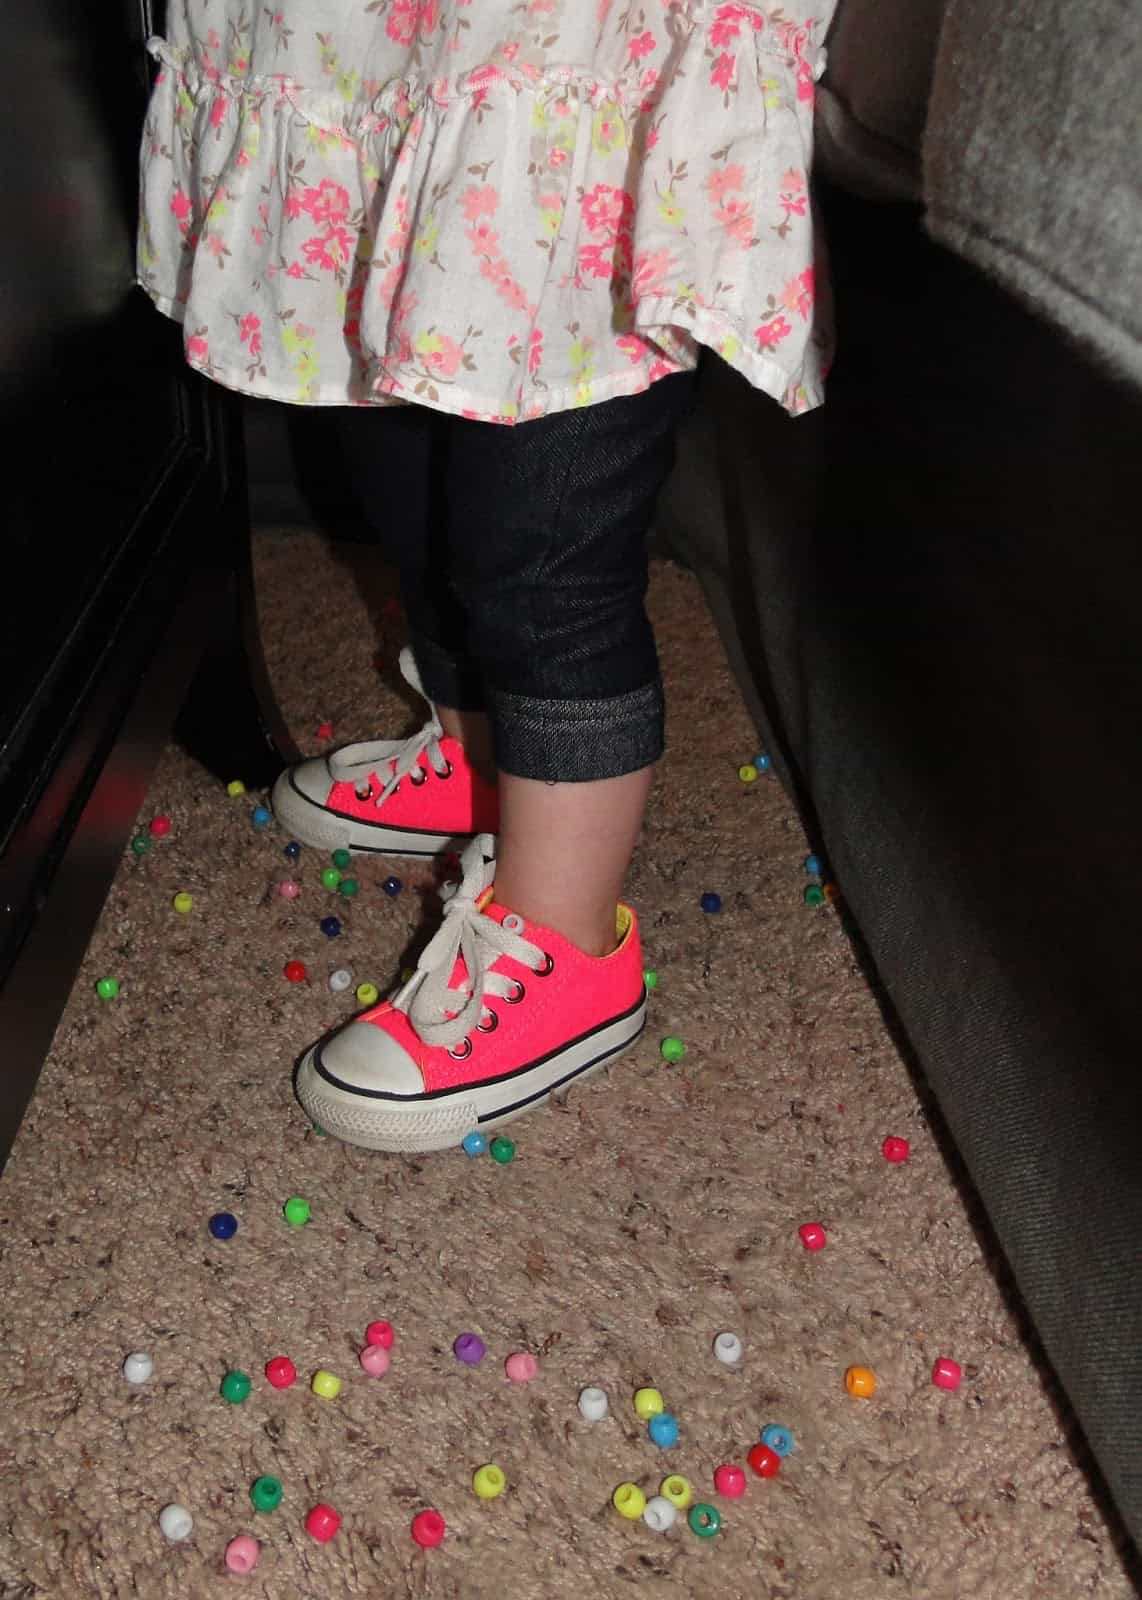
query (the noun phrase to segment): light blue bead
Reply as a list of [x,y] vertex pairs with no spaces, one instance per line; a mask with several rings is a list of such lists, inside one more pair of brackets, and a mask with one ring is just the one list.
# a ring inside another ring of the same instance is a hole
[[647,1430],[652,1441],[661,1448],[670,1448],[677,1444],[679,1436],[679,1428],[677,1420],[672,1413],[662,1412],[650,1417]]
[[786,1457],[793,1449],[793,1438],[789,1430],[779,1425],[771,1424],[762,1429],[760,1437],[762,1443],[780,1457]]
[[820,876],[823,869],[823,864],[821,858],[815,854],[809,854],[804,860],[803,866],[806,873],[811,875]]
[[771,768],[771,758],[764,753],[760,753],[753,758],[753,764],[759,773],[768,772]]
[[465,1153],[472,1157],[483,1155],[487,1150],[488,1146],[486,1137],[480,1131],[474,1131],[467,1134],[462,1141],[462,1147]]
[[263,806],[256,806],[251,813],[251,821],[254,829],[261,830],[269,826],[273,819],[271,810]]

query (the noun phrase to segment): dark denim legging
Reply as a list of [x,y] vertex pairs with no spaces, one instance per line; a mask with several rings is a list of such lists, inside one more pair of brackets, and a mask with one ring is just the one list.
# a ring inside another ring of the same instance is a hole
[[490,713],[497,765],[506,773],[547,781],[585,781],[622,775],[656,762],[663,748],[663,693],[653,633],[645,611],[647,536],[659,490],[673,465],[675,425],[692,400],[692,375],[678,374],[659,380],[646,391],[509,427],[457,418],[414,405],[343,411],[339,418],[353,482],[386,555],[399,568],[413,651],[427,695],[438,704]]

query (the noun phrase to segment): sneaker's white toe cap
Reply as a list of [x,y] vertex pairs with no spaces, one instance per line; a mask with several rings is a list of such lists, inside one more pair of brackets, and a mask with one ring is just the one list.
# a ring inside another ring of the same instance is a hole
[[325,757],[316,757],[304,761],[291,768],[278,779],[278,785],[291,787],[303,797],[317,805],[325,805],[334,783]]
[[421,1095],[424,1091],[424,1083],[419,1069],[407,1052],[382,1028],[370,1023],[356,1021],[350,1023],[333,1036],[319,1051],[318,1058],[321,1069],[350,1091],[407,1096]]

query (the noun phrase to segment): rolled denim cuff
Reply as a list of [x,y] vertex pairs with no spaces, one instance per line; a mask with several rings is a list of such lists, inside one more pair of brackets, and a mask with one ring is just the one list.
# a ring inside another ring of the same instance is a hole
[[487,709],[487,700],[481,676],[474,663],[455,657],[410,624],[409,642],[425,694],[435,704],[459,710],[478,711]]
[[584,782],[622,776],[656,763],[664,749],[664,697],[660,678],[639,688],[613,697],[585,699],[559,699],[524,696],[493,690],[490,697],[495,759],[498,769],[515,776],[547,782]]

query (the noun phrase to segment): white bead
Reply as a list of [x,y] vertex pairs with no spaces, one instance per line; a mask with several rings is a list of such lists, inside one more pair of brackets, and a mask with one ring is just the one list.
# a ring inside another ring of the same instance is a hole
[[143,1384],[149,1380],[153,1372],[153,1359],[147,1354],[142,1352],[136,1352],[128,1355],[123,1364],[122,1371],[124,1377],[130,1384]]
[[741,1360],[743,1349],[740,1338],[734,1332],[726,1331],[718,1334],[715,1339],[713,1347],[714,1353],[718,1360],[727,1365],[735,1364]]
[[588,1422],[595,1422],[606,1418],[609,1412],[609,1402],[606,1392],[598,1387],[590,1386],[584,1388],[579,1395],[578,1407],[581,1414]]
[[193,1519],[189,1511],[180,1504],[172,1503],[163,1508],[159,1516],[159,1527],[164,1536],[171,1542],[178,1542],[188,1538],[193,1528]]
[[648,1500],[643,1512],[643,1520],[654,1532],[663,1533],[672,1528],[677,1516],[677,1510],[673,1503],[663,1496],[659,1495]]
[[337,969],[330,974],[328,981],[328,988],[335,993],[345,992],[353,983],[352,973],[347,969]]

